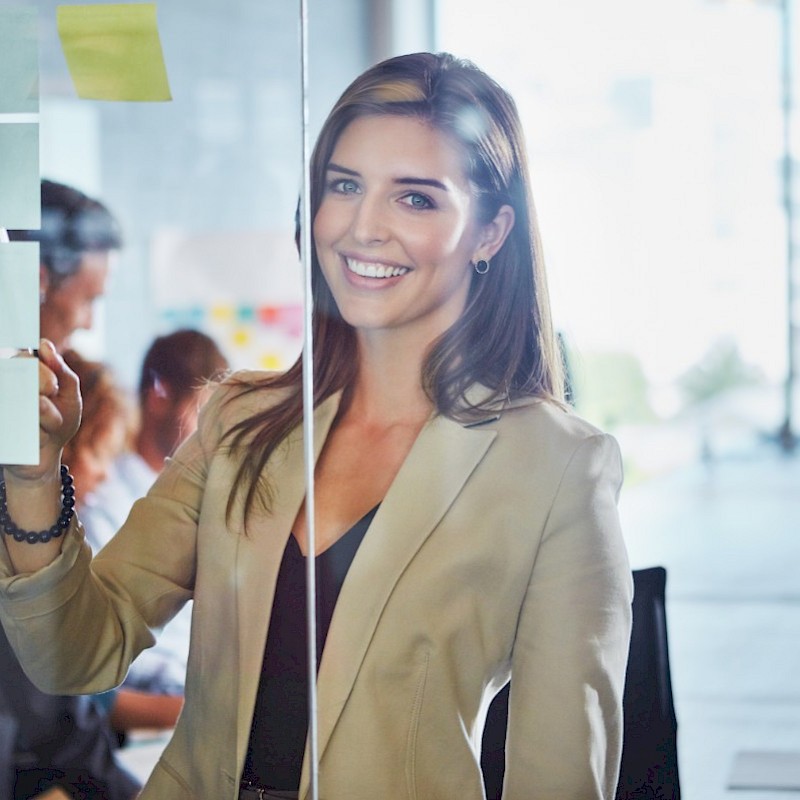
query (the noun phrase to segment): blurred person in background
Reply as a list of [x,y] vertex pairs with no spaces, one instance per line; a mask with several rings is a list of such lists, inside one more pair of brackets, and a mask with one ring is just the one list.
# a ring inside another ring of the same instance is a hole
[[[108,477],[114,463],[127,449],[135,432],[136,413],[132,401],[117,382],[113,373],[107,365],[86,359],[76,352],[71,350],[64,353],[64,360],[79,378],[83,397],[83,421],[79,431],[64,449],[63,457],[71,469],[77,489],[78,509],[81,514],[86,513]],[[124,684],[119,688],[95,697],[108,714],[111,727],[121,740],[127,732],[137,729],[167,729],[174,726],[183,703],[182,692],[173,696],[138,690]]]
[[105,293],[109,270],[110,252],[122,246],[121,228],[109,210],[100,202],[69,186],[43,178],[41,185],[41,228],[37,230],[8,230],[10,241],[37,241],[40,247],[40,335],[52,341],[60,353],[69,346],[70,337],[76,330],[92,328],[94,302]]
[[[155,339],[146,353],[141,368],[138,391],[139,424],[130,448],[117,457],[104,481],[81,509],[87,539],[95,552],[105,545],[124,522],[135,501],[145,495],[169,457],[181,441],[196,429],[199,409],[209,391],[210,383],[229,369],[228,362],[213,339],[198,330],[182,329]],[[132,665],[124,684],[125,688],[182,696],[185,677],[191,616],[191,604],[187,604],[177,617],[169,623],[153,648],[143,652]]]
[[63,354],[66,362],[79,378],[83,399],[83,423],[79,431],[64,449],[65,462],[69,464],[78,488],[81,508],[105,480],[114,461],[128,446],[135,431],[135,409],[127,394],[117,383],[112,371],[104,363],[88,360],[72,349]]
[[[115,758],[116,738],[105,713],[94,697],[54,695],[42,692],[27,677],[12,650],[4,629],[0,626],[0,798],[12,800],[133,800],[142,786]],[[44,180],[42,184],[43,221],[41,231],[10,231],[0,228],[0,243],[29,240],[41,241],[40,291],[42,300],[41,318],[43,335],[53,338],[62,349],[75,329],[91,325],[91,307],[94,299],[103,292],[107,271],[107,250],[119,246],[121,240],[115,222],[103,207],[70,188]],[[114,425],[108,443],[111,453],[124,438],[124,424]],[[87,463],[83,480],[90,486],[95,469]],[[92,235],[90,217],[98,224]],[[65,222],[73,218],[73,233]]]

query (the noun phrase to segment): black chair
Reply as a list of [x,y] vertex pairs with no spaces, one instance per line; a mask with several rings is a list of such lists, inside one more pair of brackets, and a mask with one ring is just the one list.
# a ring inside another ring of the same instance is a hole
[[[665,606],[666,571],[662,566],[634,571],[633,623],[623,702],[624,718],[623,751],[616,800],[680,800],[677,748],[677,726],[671,684]],[[481,765],[488,800],[500,800],[503,786],[505,733],[507,724],[509,688],[508,684],[495,698],[489,710],[484,732]]]

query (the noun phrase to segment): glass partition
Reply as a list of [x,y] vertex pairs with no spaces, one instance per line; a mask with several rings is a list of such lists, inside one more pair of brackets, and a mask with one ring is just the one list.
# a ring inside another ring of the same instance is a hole
[[[106,298],[98,304],[95,326],[75,339],[82,352],[111,362],[128,385],[134,385],[141,357],[154,336],[184,325],[199,328],[216,337],[235,367],[285,368],[296,356],[300,348],[302,286],[294,238],[294,215],[300,189],[300,121],[298,3],[279,3],[171,1],[157,5],[157,20],[172,96],[170,103],[114,102],[79,99],[70,77],[56,26],[56,1],[40,0],[26,4],[37,9],[40,41],[40,168],[42,176],[66,183],[102,199],[120,219],[126,246],[117,255]],[[311,2],[310,113],[312,136],[338,93],[365,65],[369,54],[362,2],[338,2],[335,6]]]
[[[708,763],[717,788],[734,744],[698,722],[708,710],[719,711],[707,692],[719,663],[743,658],[727,647],[733,608],[754,628],[761,628],[781,593],[795,597],[794,574],[785,568],[770,587],[746,532],[706,535],[716,490],[730,492],[731,462],[758,463],[780,426],[786,373],[786,223],[781,206],[782,113],[779,13],[771,5],[682,0],[665,5],[619,0],[608,3],[438,0],[439,47],[472,59],[511,92],[519,106],[527,139],[557,327],[564,347],[571,396],[579,413],[620,440],[628,477],[622,505],[626,541],[635,567],[661,562],[669,568],[679,710],[685,732],[687,786],[709,799]],[[246,0],[170,0],[157,7],[159,28],[172,95],[165,104],[78,100],[57,38],[55,0],[35,1],[40,39],[40,108],[25,117],[39,125],[40,175],[67,183],[103,200],[120,219],[124,241],[91,329],[73,339],[80,352],[110,364],[128,388],[134,387],[145,350],[156,335],[182,327],[198,328],[216,339],[232,366],[281,371],[293,362],[302,344],[302,278],[295,245],[295,213],[300,185],[300,109],[297,4]],[[458,652],[463,628],[491,637],[503,625],[511,642],[520,612],[481,615],[508,588],[520,515],[502,506],[509,478],[527,486],[528,472],[486,468],[497,416],[457,425],[444,416],[424,424],[430,444],[405,451],[402,495],[387,490],[377,514],[378,543],[360,550],[349,606],[365,631],[395,598],[387,616],[399,631],[415,610],[425,635],[445,619],[444,606],[465,624],[446,643]],[[373,59],[371,20],[400,15],[401,4],[317,0],[310,8],[311,139],[338,94]],[[416,687],[423,695],[435,647],[413,629],[399,658],[363,670],[381,686]],[[361,729],[379,733],[378,705],[410,716],[400,747],[415,745],[418,719],[402,693],[361,689],[354,705],[367,719]],[[786,471],[732,475],[757,487],[774,479],[783,500],[792,487]],[[488,655],[486,693],[508,677],[508,651]],[[332,674],[336,679],[362,655],[341,632]],[[743,667],[723,711],[739,714],[752,686]],[[329,725],[350,699],[345,680],[322,699]],[[241,557],[231,549],[225,553],[256,586],[269,562]],[[472,760],[478,745],[462,733],[486,711],[485,704],[457,723],[462,756]],[[473,476],[491,502],[460,506],[456,498]],[[790,731],[783,743],[795,741],[797,724],[776,712],[767,722]],[[416,548],[429,557],[413,562],[424,581],[401,583]],[[461,535],[479,530],[480,558],[471,560]],[[711,650],[698,657],[703,625],[719,632]],[[538,627],[558,642],[560,631],[544,613]],[[388,651],[404,639],[385,627],[379,633]],[[241,678],[255,692],[259,662]],[[439,697],[456,690],[440,670]],[[781,605],[782,634],[797,627]],[[252,618],[244,614],[236,635],[246,637]],[[204,617],[227,625],[211,602]],[[371,267],[348,255],[353,274]],[[453,510],[443,533],[425,538]],[[744,519],[754,508],[743,503],[733,516]],[[198,550],[210,575],[217,562]],[[533,457],[525,465],[532,475],[543,463]],[[406,522],[421,539],[408,544]],[[340,743],[339,758],[357,758]],[[253,544],[241,531],[242,553]],[[435,775],[438,763],[419,765]]]

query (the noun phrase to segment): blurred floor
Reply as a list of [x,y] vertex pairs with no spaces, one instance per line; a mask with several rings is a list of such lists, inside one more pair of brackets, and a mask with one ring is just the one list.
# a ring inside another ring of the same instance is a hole
[[800,791],[728,789],[728,783],[736,754],[742,751],[795,752],[800,766],[800,453],[793,457],[783,455],[776,446],[763,444],[723,458],[675,470],[666,476],[624,489],[620,509],[633,568],[662,565],[667,568],[667,608],[673,683],[678,719],[681,781],[684,800],[787,800],[800,797]]

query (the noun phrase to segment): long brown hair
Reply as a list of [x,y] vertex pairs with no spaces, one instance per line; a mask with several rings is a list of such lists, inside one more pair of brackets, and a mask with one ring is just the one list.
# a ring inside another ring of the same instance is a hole
[[[486,416],[500,402],[525,395],[557,400],[564,396],[561,360],[552,329],[541,245],[528,180],[528,166],[521,126],[514,101],[505,90],[472,63],[447,54],[418,53],[391,58],[367,70],[347,88],[327,118],[316,143],[310,166],[310,212],[313,221],[323,197],[327,166],[340,135],[353,120],[366,116],[394,115],[419,119],[459,143],[463,152],[466,172],[476,194],[481,222],[492,221],[503,204],[513,207],[516,222],[499,252],[494,256],[489,275],[473,275],[466,308],[460,319],[433,343],[424,363],[420,382],[439,415],[470,422]],[[286,389],[283,400],[233,426],[227,437],[230,447],[244,454],[227,508],[230,514],[238,491],[245,491],[245,515],[257,500],[268,503],[269,489],[262,482],[263,469],[275,448],[302,419],[302,355],[287,372],[242,386],[244,391]],[[357,369],[355,332],[341,317],[312,247],[314,406],[353,383]],[[476,383],[490,390],[479,406],[468,403],[466,391]]]

